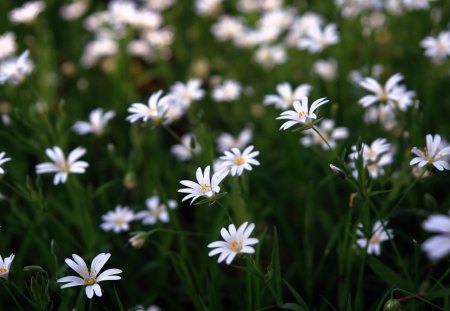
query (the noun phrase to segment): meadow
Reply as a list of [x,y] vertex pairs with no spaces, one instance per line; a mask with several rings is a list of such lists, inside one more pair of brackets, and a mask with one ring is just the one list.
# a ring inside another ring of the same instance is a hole
[[0,9],[0,310],[319,310],[450,310],[450,197],[449,193],[450,147],[450,0],[111,0],[31,1],[1,0]]

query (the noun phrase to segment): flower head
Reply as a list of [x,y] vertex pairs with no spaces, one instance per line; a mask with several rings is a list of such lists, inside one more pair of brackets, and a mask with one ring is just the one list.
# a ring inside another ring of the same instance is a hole
[[92,260],[90,272],[84,260],[79,256],[75,254],[72,254],[73,259],[65,259],[66,264],[82,277],[73,276],[69,276],[58,279],[57,282],[64,283],[60,288],[64,288],[76,286],[85,286],[86,296],[90,299],[95,295],[101,298],[102,294],[101,286],[97,283],[108,280],[118,280],[122,278],[117,275],[123,272],[119,269],[109,269],[103,272],[99,276],[98,274],[110,257],[112,255],[108,253],[100,253]]
[[301,100],[296,100],[294,103],[294,110],[288,110],[281,113],[277,120],[288,120],[280,128],[280,130],[285,130],[297,124],[302,124],[310,122],[313,119],[318,119],[314,111],[321,106],[329,102],[326,98],[321,98],[313,102],[309,108],[308,103],[308,97],[304,96]]
[[1,256],[0,257],[0,278],[3,278],[7,280],[9,275],[10,269],[11,264],[14,259],[14,254],[12,254],[8,257],[5,257],[3,260]]
[[227,176],[229,171],[225,169],[219,171],[213,174],[212,179],[210,176],[210,166],[207,166],[204,171],[199,167],[196,172],[197,183],[189,180],[183,180],[179,182],[188,188],[178,189],[178,192],[188,194],[181,200],[184,201],[192,198],[191,204],[198,198],[203,196],[207,198],[212,198],[215,194],[220,192],[219,183]]
[[240,95],[242,86],[237,82],[233,80],[225,80],[222,85],[219,85],[214,88],[212,95],[213,99],[217,102],[230,102],[238,99]]
[[11,32],[7,32],[2,35],[0,35],[0,61],[7,58],[8,57],[13,55],[16,51],[16,43],[15,34]]
[[397,87],[399,82],[403,80],[403,76],[399,73],[396,73],[388,79],[385,85],[383,86],[374,79],[370,77],[367,77],[359,83],[361,87],[373,93],[373,95],[367,95],[360,99],[358,103],[362,105],[363,107],[367,107],[377,102],[389,102],[395,99],[393,96],[393,91],[395,87]]
[[73,127],[73,130],[80,135],[86,135],[92,133],[96,135],[101,135],[104,131],[108,122],[115,116],[115,111],[108,111],[103,114],[103,109],[99,108],[90,112],[89,118],[89,122],[83,121],[77,121]]
[[[164,223],[169,222],[169,214],[166,205],[160,203],[160,198],[157,196],[152,196],[146,200],[147,210],[141,211],[135,215],[135,219],[141,219],[144,225],[153,225],[159,220]],[[171,201],[169,201],[168,208],[176,208],[177,204],[173,205]]]
[[104,215],[102,217],[103,222],[100,226],[102,230],[107,231],[113,231],[114,233],[118,233],[122,231],[129,231],[129,223],[133,220],[135,216],[132,210],[127,207],[123,207],[119,205],[116,206],[114,211],[110,211]]
[[421,47],[425,49],[425,55],[430,58],[437,63],[442,63],[446,58],[450,56],[450,31],[445,31],[438,34],[438,38],[430,37],[432,36],[427,37],[420,42]]
[[253,254],[255,251],[251,245],[257,244],[259,241],[255,238],[249,238],[255,226],[252,222],[249,226],[247,222],[241,224],[237,230],[234,224],[230,224],[228,227],[228,231],[226,228],[222,228],[220,232],[222,237],[225,241],[219,241],[213,242],[208,245],[208,248],[215,248],[209,252],[208,256],[213,256],[219,254],[218,263],[220,263],[225,260],[226,264],[230,264],[233,260],[237,254],[245,253],[249,254]]
[[185,84],[178,82],[174,84],[171,88],[171,94],[179,98],[181,103],[184,107],[188,107],[192,101],[201,99],[204,97],[205,91],[201,89],[201,79],[191,79]]
[[306,96],[308,96],[312,88],[312,86],[308,84],[302,84],[298,86],[293,90],[289,83],[282,83],[277,85],[277,89],[278,95],[266,95],[263,101],[265,105],[273,105],[277,108],[284,110],[292,106],[295,100],[299,100]]
[[450,253],[450,217],[446,215],[431,215],[421,224],[424,230],[432,233],[436,233],[436,235],[426,240],[421,246],[422,250],[426,252],[428,256],[431,260],[437,260],[444,257]]
[[34,67],[32,62],[29,59],[29,50],[24,51],[19,57],[15,57],[9,58],[2,62],[0,62],[0,85],[8,82],[14,85],[16,85],[23,81],[25,77],[29,75],[33,70]]
[[393,238],[393,233],[392,229],[386,229],[388,222],[376,221],[373,226],[371,235],[369,239],[366,238],[362,231],[362,227],[360,225],[357,230],[357,235],[361,237],[357,241],[357,245],[362,248],[367,248],[367,254],[374,254],[378,256],[381,254],[381,248],[380,244],[383,242]]
[[232,148],[235,148],[242,149],[248,144],[251,142],[253,134],[252,135],[252,130],[248,128],[244,128],[239,134],[237,138],[233,137],[232,135],[228,133],[224,133],[220,134],[216,140],[217,146],[217,148],[219,152],[223,152]]
[[42,1],[31,1],[27,2],[20,7],[13,10],[9,13],[9,20],[13,23],[17,24],[22,23],[30,23],[34,21],[37,17],[45,8],[45,3]]
[[238,175],[238,176],[242,175],[244,170],[252,170],[252,164],[257,166],[261,164],[254,158],[259,155],[259,151],[253,151],[254,146],[249,146],[242,152],[237,148],[233,148],[229,151],[225,151],[225,155],[219,158],[224,161],[223,165],[228,167],[232,176]]
[[163,91],[161,90],[152,94],[149,99],[147,105],[140,103],[133,103],[131,107],[127,111],[131,113],[126,119],[126,120],[132,123],[137,122],[140,118],[144,122],[151,120],[156,121],[164,119],[166,110],[168,109],[167,101],[171,99],[169,94],[161,98]]
[[362,143],[361,150],[357,150],[356,145],[352,146],[352,150],[353,152],[348,155],[351,161],[350,166],[354,169],[353,173],[355,177],[359,174],[356,169],[356,161],[362,156],[363,165],[368,171],[371,178],[377,178],[380,176],[384,175],[384,167],[392,163],[393,161],[392,151],[391,144],[387,142],[387,140],[383,138],[378,138],[369,145]]
[[301,38],[298,44],[298,48],[307,50],[313,54],[318,53],[322,51],[327,47],[335,44],[339,42],[339,36],[337,32],[336,25],[334,24],[328,24],[323,30],[319,27],[312,27],[307,33],[305,37]]
[[184,134],[181,138],[181,143],[175,145],[171,147],[171,152],[178,160],[182,161],[186,161],[191,159],[193,154],[199,154],[201,150],[201,147],[196,138],[193,134],[189,133],[188,134]]
[[60,147],[56,146],[55,147],[46,149],[46,155],[54,162],[47,162],[36,165],[36,173],[39,174],[52,173],[56,173],[53,181],[54,185],[58,185],[60,183],[66,183],[69,173],[80,174],[84,173],[89,164],[84,161],[76,161],[86,153],[86,149],[79,147],[70,152],[67,158],[67,160],[64,154]]
[[445,146],[442,142],[441,136],[437,134],[433,136],[429,133],[426,137],[426,142],[427,146],[422,150],[416,147],[411,148],[411,152],[418,156],[410,160],[410,165],[418,165],[419,167],[423,167],[427,165],[432,166],[441,171],[445,170],[450,170],[450,166],[448,162],[447,157],[450,153],[450,146]]
[[11,158],[5,158],[4,155],[5,157],[5,152],[1,152],[0,154],[0,175],[3,175],[5,172],[3,168],[1,166],[2,165],[7,162],[11,160]]

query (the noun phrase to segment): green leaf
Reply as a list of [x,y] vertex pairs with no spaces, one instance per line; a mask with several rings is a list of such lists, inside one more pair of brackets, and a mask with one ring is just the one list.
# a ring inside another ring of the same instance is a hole
[[297,301],[300,306],[305,310],[310,310],[310,309],[304,300],[298,292],[285,280],[284,281],[285,285],[286,285],[294,297]]
[[388,284],[392,286],[395,286],[403,288],[409,288],[408,283],[408,282],[397,273],[395,271],[388,267],[379,260],[371,256],[369,257],[368,258],[368,263],[372,270],[384,281]]
[[297,311],[304,311],[308,310],[299,305],[295,303],[286,303],[280,306],[281,309],[283,309]]
[[279,257],[279,253],[278,236],[276,228],[274,228],[274,234],[272,252],[271,260],[267,268],[267,272],[265,276],[265,282],[275,299],[277,304],[281,305],[283,301],[281,283],[281,273]]

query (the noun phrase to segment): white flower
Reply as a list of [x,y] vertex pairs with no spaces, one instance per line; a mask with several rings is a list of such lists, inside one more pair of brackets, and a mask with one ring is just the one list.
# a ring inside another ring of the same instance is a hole
[[11,158],[4,158],[5,154],[5,152],[1,152],[0,154],[0,175],[6,174],[5,173],[5,172],[3,168],[1,166],[2,165],[7,162],[11,160]]
[[394,107],[390,105],[380,105],[378,106],[372,106],[366,109],[364,117],[365,122],[370,123],[375,123],[380,122],[386,131],[390,131],[397,127],[397,121],[395,113]]
[[117,42],[113,39],[107,36],[101,36],[91,41],[85,45],[84,51],[80,61],[84,67],[88,68],[96,64],[101,58],[115,55],[118,50],[118,46]]
[[223,0],[196,0],[194,4],[194,7],[197,14],[201,16],[210,16],[217,12]]
[[89,122],[83,121],[77,121],[73,127],[73,130],[80,135],[86,135],[92,133],[97,135],[101,135],[104,131],[108,122],[115,116],[115,111],[108,111],[103,114],[103,109],[99,108],[90,112],[89,118]]
[[450,166],[446,158],[450,153],[450,146],[444,146],[442,143],[441,136],[437,134],[433,136],[429,133],[426,137],[426,142],[427,146],[422,150],[418,149],[417,147],[413,147],[411,152],[418,156],[410,160],[410,165],[418,165],[419,167],[423,167],[427,165],[432,165],[439,170],[442,171],[445,169],[450,171]]
[[[349,135],[349,130],[345,127],[339,127],[335,128],[334,120],[329,119],[325,119],[321,121],[318,127],[318,130],[324,138],[325,138],[332,149],[336,148],[336,140],[346,139]],[[327,151],[328,147],[324,140],[312,129],[307,130],[302,132],[307,136],[300,139],[300,143],[305,147],[309,147],[313,145],[321,145],[321,147]]]
[[99,276],[98,274],[110,257],[112,255],[108,253],[100,253],[92,260],[90,271],[89,271],[85,262],[81,257],[75,254],[72,254],[73,259],[65,259],[66,264],[81,276],[81,278],[76,276],[69,276],[58,279],[56,282],[65,283],[60,289],[76,286],[85,286],[86,296],[90,299],[95,295],[101,298],[102,294],[101,286],[97,283],[108,280],[118,280],[122,278],[117,275],[123,272],[119,269],[109,269],[103,272]]
[[213,90],[212,96],[215,101],[220,102],[228,102],[236,100],[239,98],[241,90],[241,85],[237,82],[233,80],[225,80],[222,85],[220,85],[216,86]]
[[252,135],[252,130],[248,128],[244,128],[239,134],[237,138],[234,138],[231,134],[227,133],[223,133],[219,135],[220,136],[216,139],[217,147],[218,151],[221,152],[234,148],[242,149],[251,142],[253,134]]
[[360,82],[360,86],[369,91],[375,94],[373,95],[366,95],[357,102],[364,107],[368,107],[376,102],[388,102],[396,99],[393,96],[393,90],[403,78],[403,77],[400,73],[396,73],[388,79],[384,86],[380,85],[376,80],[370,77],[366,77],[363,81]]
[[27,2],[20,7],[13,10],[9,13],[9,20],[13,23],[17,24],[22,23],[29,23],[33,22],[36,18],[45,8],[45,3],[42,1],[30,1],[32,2]]
[[[370,146],[364,143],[361,145],[363,165],[368,169],[371,178],[377,179],[380,176],[384,175],[384,167],[392,163],[393,161],[391,146],[385,138],[379,138],[372,142]],[[349,158],[354,162],[350,162],[350,166],[354,169],[353,174],[356,178],[358,175],[356,168],[356,162],[360,155],[361,151],[357,150],[357,148],[355,145],[351,147],[353,152],[349,154]]]
[[149,120],[154,120],[154,121],[163,119],[166,111],[168,107],[167,102],[170,98],[170,96],[165,96],[161,98],[163,91],[161,90],[152,94],[149,99],[147,105],[140,103],[133,103],[131,107],[127,111],[131,113],[126,119],[126,120],[132,123],[136,122],[141,118],[143,122],[147,122]]
[[331,81],[335,79],[337,74],[337,62],[333,59],[329,59],[331,60],[319,60],[314,63],[313,67],[313,71],[320,77],[324,80],[327,81]]
[[11,264],[14,259],[14,254],[12,254],[8,257],[5,257],[3,260],[1,256],[0,257],[0,278],[3,278],[7,280],[9,275],[10,269]]
[[273,104],[277,108],[284,110],[292,106],[295,100],[299,100],[306,96],[308,96],[312,88],[311,84],[302,84],[297,86],[294,91],[289,83],[285,82],[285,83],[278,84],[276,88],[279,95],[275,95],[271,94],[265,96],[263,102],[265,105],[269,105]]
[[380,244],[383,242],[393,238],[393,229],[385,229],[389,223],[387,221],[382,223],[381,221],[376,221],[372,229],[371,237],[368,240],[365,236],[362,231],[362,226],[360,225],[357,230],[357,235],[362,238],[357,239],[357,245],[362,248],[367,249],[367,254],[374,254],[378,256],[381,254],[381,248]]
[[283,124],[280,128],[280,130],[285,130],[295,125],[309,122],[313,119],[318,119],[314,111],[321,106],[329,102],[326,98],[321,98],[313,102],[309,108],[308,103],[308,97],[304,96],[301,100],[296,100],[294,103],[294,107],[295,111],[293,110],[284,111],[276,120],[289,120]]
[[60,12],[61,17],[66,20],[73,20],[77,19],[83,15],[86,11],[88,8],[88,2],[83,0],[75,0],[74,2],[64,5],[61,7]]
[[0,63],[0,85],[9,82],[16,85],[22,81],[28,75],[32,72],[34,67],[32,62],[29,59],[29,51],[27,50],[20,55],[21,56],[17,57],[10,58]]
[[411,9],[429,9],[430,5],[429,1],[435,1],[433,0],[403,0],[403,4],[406,8]]
[[446,31],[439,33],[437,38],[429,36],[425,38],[420,42],[420,46],[425,49],[425,56],[431,58],[434,62],[438,63],[442,63],[446,58],[450,56],[450,31]]
[[450,252],[450,217],[446,215],[430,215],[422,224],[423,229],[430,232],[438,234],[426,240],[421,246],[422,250],[426,252],[428,256],[431,260],[437,260],[448,255]]
[[114,233],[118,233],[122,231],[129,231],[129,223],[133,220],[135,216],[132,210],[127,207],[123,207],[119,205],[116,206],[114,211],[110,211],[102,216],[103,223],[100,226],[102,230],[107,231],[113,231]]
[[314,54],[323,51],[327,47],[335,44],[339,42],[339,36],[337,32],[335,24],[328,24],[323,30],[319,27],[315,27],[309,30],[305,37],[301,38],[297,46],[301,49],[307,49],[309,52]]
[[15,34],[11,32],[7,32],[2,35],[0,35],[0,61],[8,57],[13,55],[16,51],[16,45]]
[[202,196],[209,198],[213,197],[215,194],[220,192],[219,184],[228,174],[229,170],[222,170],[213,174],[212,178],[210,178],[210,166],[207,166],[204,171],[199,167],[196,172],[197,183],[189,180],[183,180],[179,183],[189,188],[183,188],[178,190],[179,193],[188,193],[181,201],[186,201],[192,197],[191,204],[198,198]]
[[84,173],[89,164],[84,161],[76,161],[86,153],[86,149],[79,147],[70,152],[67,158],[67,160],[64,154],[60,147],[54,146],[53,148],[49,148],[45,150],[46,154],[53,162],[47,162],[36,165],[36,173],[39,174],[52,173],[56,173],[53,181],[54,185],[58,185],[60,183],[66,183],[69,173],[80,174]]
[[212,32],[216,38],[220,41],[224,41],[236,38],[244,29],[244,25],[240,19],[232,16],[222,15],[216,23],[211,28]]
[[407,90],[406,86],[402,85],[398,86],[396,86],[392,91],[390,97],[392,100],[390,103],[392,104],[400,110],[402,111],[406,111],[408,107],[412,105],[413,103],[413,99],[416,95],[414,91],[411,91]]
[[184,134],[181,138],[181,143],[175,145],[171,147],[171,152],[178,160],[182,161],[186,161],[191,159],[192,158],[192,154],[199,154],[201,150],[201,146],[200,145],[197,141],[194,135],[190,133],[186,134]]
[[180,82],[176,82],[171,88],[171,94],[180,98],[181,102],[184,107],[188,107],[192,101],[201,99],[204,97],[205,91],[201,89],[201,79],[191,79],[185,84]]
[[281,45],[273,46],[265,46],[265,45],[258,48],[255,53],[255,58],[256,62],[266,68],[271,68],[275,65],[281,64],[286,62],[287,57],[285,48]]
[[238,176],[242,175],[244,169],[251,171],[252,169],[252,164],[257,166],[261,164],[254,158],[259,155],[259,151],[253,151],[254,146],[249,146],[242,152],[237,148],[232,148],[231,151],[225,151],[225,155],[219,158],[224,161],[223,165],[228,167],[232,176],[238,175]]
[[215,248],[210,251],[208,255],[212,256],[220,254],[218,258],[218,264],[225,260],[226,264],[230,264],[233,260],[237,254],[245,253],[249,254],[253,254],[255,251],[251,245],[257,244],[259,241],[255,238],[249,238],[255,226],[252,222],[249,226],[247,221],[246,223],[241,224],[237,230],[234,224],[230,224],[228,227],[228,231],[226,228],[222,228],[220,232],[222,237],[225,241],[219,241],[213,242],[208,245],[208,248]]
[[[140,219],[144,225],[152,225],[156,223],[158,219],[162,222],[165,223],[169,222],[169,214],[166,205],[160,203],[160,198],[157,196],[152,196],[146,200],[147,210],[141,211],[135,215],[135,219]],[[176,208],[176,204],[172,206],[173,202],[169,202],[169,208]]]

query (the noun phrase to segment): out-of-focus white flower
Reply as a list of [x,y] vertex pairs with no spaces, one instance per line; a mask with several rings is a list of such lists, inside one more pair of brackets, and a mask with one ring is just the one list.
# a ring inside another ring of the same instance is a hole
[[388,79],[385,85],[383,86],[374,79],[370,77],[366,77],[363,81],[360,82],[360,86],[369,91],[373,93],[373,95],[366,95],[357,102],[365,108],[377,102],[389,103],[391,101],[396,99],[393,96],[393,90],[397,87],[399,82],[403,80],[403,76],[399,73],[396,73]]
[[335,79],[337,74],[337,62],[333,59],[329,59],[331,60],[319,60],[314,63],[313,67],[313,71],[320,77],[324,80],[329,81],[331,81]]
[[164,120],[166,112],[168,108],[168,101],[173,99],[168,95],[161,97],[163,91],[161,90],[150,95],[147,105],[140,103],[133,103],[129,109],[130,115],[125,119],[132,123],[137,122],[140,118],[144,123],[150,120],[157,121]]
[[416,94],[414,91],[407,90],[406,86],[402,85],[393,88],[392,93],[391,91],[390,97],[392,100],[390,103],[396,107],[398,109],[402,111],[406,111],[410,105],[411,106],[413,104],[413,100]]
[[7,32],[2,35],[0,35],[0,61],[7,58],[8,57],[14,55],[15,52],[17,47],[16,44],[15,34],[11,32]]
[[450,153],[450,147],[442,143],[441,136],[437,134],[433,137],[430,133],[426,137],[426,147],[422,150],[416,147],[411,148],[411,152],[417,156],[410,161],[410,165],[417,165],[420,167],[429,166],[433,166],[440,171],[446,170],[450,170],[450,165],[448,162],[447,157]]
[[181,200],[184,201],[192,198],[191,205],[198,198],[202,196],[208,198],[212,198],[216,194],[220,192],[219,184],[228,174],[229,170],[222,170],[213,174],[212,179],[210,176],[210,166],[207,166],[204,171],[199,167],[196,172],[197,183],[189,180],[183,180],[179,182],[183,185],[189,188],[180,188],[178,191],[179,192],[188,194]]
[[446,58],[450,56],[450,31],[442,31],[437,37],[437,38],[429,36],[425,38],[420,42],[420,46],[425,49],[425,56],[429,57],[436,63],[442,63]]
[[83,54],[80,61],[83,66],[88,68],[96,64],[101,58],[115,55],[118,49],[118,45],[116,41],[111,38],[106,36],[103,36],[98,38],[91,41],[85,46]]
[[89,117],[89,121],[78,121],[73,125],[73,130],[80,135],[86,135],[92,133],[96,135],[102,135],[108,123],[115,115],[115,111],[108,111],[104,113],[102,108],[98,108],[92,111],[91,110]]
[[190,133],[186,133],[188,134],[184,134],[181,138],[181,143],[175,145],[171,147],[171,152],[175,157],[181,161],[186,161],[191,159],[193,154],[199,154],[201,150],[201,147],[194,135]]
[[370,123],[375,123],[379,122],[383,126],[386,131],[390,131],[397,127],[397,121],[394,109],[394,107],[390,105],[382,105],[378,106],[372,106],[367,108],[364,117],[365,122]]
[[209,257],[220,254],[218,258],[218,264],[225,260],[226,264],[231,264],[236,255],[244,253],[251,254],[255,252],[254,248],[250,245],[258,244],[258,239],[249,237],[253,230],[255,226],[254,224],[249,224],[246,222],[242,224],[236,229],[235,225],[231,223],[228,227],[228,231],[226,228],[222,228],[220,232],[222,237],[225,241],[216,241],[209,244],[207,248],[215,248],[208,253]]
[[154,10],[158,12],[161,12],[167,9],[175,3],[175,0],[144,0],[146,6],[150,9]]
[[351,161],[350,166],[354,169],[353,174],[356,178],[358,174],[355,162],[359,159],[361,153],[362,157],[363,164],[367,169],[371,178],[375,179],[379,177],[384,175],[384,167],[392,163],[393,159],[391,144],[388,143],[386,139],[382,138],[378,138],[369,145],[363,143],[361,146],[361,150],[357,150],[357,148],[354,144],[352,147],[352,153],[348,154]]
[[18,57],[9,58],[2,62],[0,62],[0,85],[8,82],[14,85],[16,85],[23,81],[25,77],[32,73],[34,68],[33,64],[29,58],[29,51],[27,50]]
[[[153,225],[159,220],[164,223],[169,222],[170,218],[166,205],[160,203],[160,198],[157,196],[152,196],[146,200],[147,210],[141,211],[135,214],[135,219],[142,220],[143,225]],[[169,208],[173,209],[177,207],[176,202],[175,205],[169,203]]]
[[129,223],[134,220],[134,214],[132,210],[127,207],[122,207],[121,205],[117,205],[114,211],[110,211],[103,215],[102,216],[103,223],[100,226],[102,230],[107,231],[113,231],[114,233],[118,233],[122,231],[129,231]]
[[195,100],[199,100],[203,98],[205,94],[205,91],[201,89],[201,79],[191,79],[185,84],[181,82],[177,82],[171,87],[170,94],[178,97],[181,99],[181,103],[184,107],[188,107],[191,103],[191,102]]
[[110,17],[110,21],[117,26],[121,26],[124,24],[130,24],[135,21],[137,9],[134,1],[126,0],[112,0],[108,5],[108,12]]
[[119,269],[110,269],[106,270],[99,275],[98,274],[110,257],[112,255],[108,253],[100,253],[92,260],[90,271],[89,271],[85,262],[81,257],[75,254],[71,254],[74,260],[70,259],[65,260],[66,264],[82,277],[69,276],[58,279],[57,282],[66,284],[62,285],[60,289],[76,286],[85,286],[86,296],[90,299],[95,295],[101,298],[102,294],[101,286],[97,283],[108,280],[118,280],[122,278],[117,275],[123,272]]
[[134,14],[134,18],[130,22],[133,26],[141,29],[148,30],[156,30],[162,26],[163,22],[163,18],[161,14],[157,12],[147,9],[138,9]]
[[243,22],[239,18],[231,16],[226,15],[222,15],[216,23],[212,27],[212,32],[215,37],[220,41],[224,41],[236,38],[244,29]]
[[431,215],[421,224],[424,230],[432,233],[436,233],[436,235],[426,240],[421,246],[422,250],[426,252],[428,257],[432,260],[437,260],[442,258],[446,256],[450,253],[450,217],[447,215]]
[[11,264],[14,259],[14,254],[12,254],[8,257],[6,257],[3,259],[0,255],[0,278],[2,278],[6,280],[8,280],[10,269]]
[[218,11],[223,0],[196,0],[194,4],[194,7],[197,14],[201,16],[210,16],[214,15]]
[[275,46],[261,46],[255,53],[255,58],[256,62],[266,68],[271,68],[275,65],[281,64],[285,62],[287,58],[285,48],[280,45]]
[[138,57],[142,59],[147,62],[150,62],[154,57],[154,52],[152,48],[148,42],[144,40],[138,39],[139,40],[134,40],[130,41],[127,47],[127,51],[131,54],[130,55]]
[[[318,126],[318,130],[321,134],[326,140],[332,149],[336,148],[336,141],[343,139],[348,138],[349,132],[346,127],[340,127],[334,128],[335,124],[333,120],[329,119],[324,119]],[[324,140],[312,129],[307,130],[302,132],[307,136],[301,138],[300,142],[303,146],[308,147],[315,145],[320,145],[325,151],[328,147]]]
[[88,1],[86,0],[76,0],[71,3],[62,6],[60,10],[60,14],[63,19],[68,20],[74,20],[79,18],[87,11],[88,7]]
[[220,85],[216,86],[213,90],[212,96],[215,101],[218,102],[228,102],[233,101],[239,99],[242,87],[241,86],[237,81],[231,80],[226,80]]
[[160,307],[156,305],[151,305],[147,308],[146,308],[142,306],[137,306],[136,311],[162,311]]
[[239,134],[237,138],[234,138],[231,134],[227,133],[224,133],[220,134],[216,141],[217,145],[217,148],[219,152],[223,152],[227,150],[229,150],[233,148],[237,148],[241,150],[251,142],[253,136],[252,134],[252,130],[248,128],[244,128]]
[[276,88],[279,95],[274,95],[272,94],[264,96],[263,104],[267,105],[271,105],[273,104],[276,108],[284,110],[292,106],[295,100],[301,100],[303,97],[308,96],[312,88],[311,84],[302,84],[297,86],[294,91],[289,83],[285,82],[285,83],[278,84]]
[[173,31],[168,28],[161,28],[157,30],[150,30],[145,32],[142,37],[144,39],[153,47],[169,55],[170,49],[169,51],[165,51],[172,43],[174,39],[174,36]]
[[67,160],[64,154],[60,147],[56,146],[52,148],[45,149],[46,155],[54,162],[47,162],[36,165],[36,173],[39,174],[52,173],[56,173],[53,180],[54,185],[58,185],[60,183],[66,183],[69,173],[78,174],[84,173],[89,164],[84,161],[76,161],[86,153],[86,149],[79,147],[70,152],[67,158]]
[[313,119],[318,119],[314,111],[323,105],[330,101],[325,98],[321,98],[313,102],[309,108],[308,101],[308,97],[304,96],[301,100],[296,100],[294,103],[294,110],[288,110],[281,113],[279,117],[275,118],[278,120],[288,120],[280,128],[280,130],[285,130],[297,124],[302,124],[310,122]]
[[339,36],[337,32],[336,25],[334,24],[328,24],[323,30],[319,27],[313,28],[307,33],[305,37],[301,38],[298,44],[298,48],[308,50],[309,52],[314,54],[322,51],[326,48],[339,42]]
[[223,165],[229,168],[232,176],[236,175],[241,176],[244,170],[252,171],[252,165],[258,166],[261,164],[254,158],[259,155],[259,151],[253,151],[254,146],[249,146],[242,152],[237,148],[233,148],[229,151],[224,151],[225,155],[219,158],[224,161]]
[[393,229],[386,229],[388,222],[383,221],[383,222],[377,220],[373,226],[371,235],[369,239],[365,237],[364,233],[362,231],[362,226],[360,225],[357,230],[357,234],[360,238],[357,241],[357,245],[362,248],[367,250],[367,254],[373,254],[378,256],[381,255],[381,243],[393,238]]
[[435,1],[433,0],[403,0],[403,4],[406,8],[411,9],[429,9],[430,7],[430,2]]
[[34,21],[37,17],[45,8],[45,3],[42,1],[32,1],[24,3],[21,7],[12,10],[9,14],[9,20],[13,23],[17,24],[24,23],[30,23]]
[[5,158],[4,155],[5,157],[5,152],[1,152],[0,155],[0,175],[6,174],[5,173],[5,171],[1,166],[5,163],[11,160],[11,158]]
[[310,12],[306,12],[301,16],[294,20],[290,26],[288,33],[286,37],[286,43],[290,46],[297,46],[299,42],[303,37],[314,29],[320,28],[323,24],[323,20],[321,16],[316,13]]

